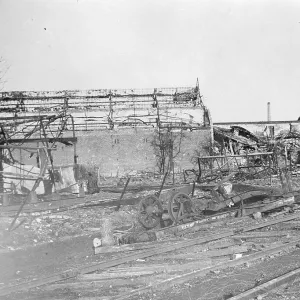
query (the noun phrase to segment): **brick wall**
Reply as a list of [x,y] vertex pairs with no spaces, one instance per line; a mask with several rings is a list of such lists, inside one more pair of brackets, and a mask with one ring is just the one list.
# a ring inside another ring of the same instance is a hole
[[[158,172],[157,161],[152,144],[154,138],[155,130],[136,129],[128,130],[127,129],[118,131],[110,130],[105,131],[81,132],[77,134],[78,141],[76,147],[78,158],[78,163],[100,169],[100,174],[104,176],[120,176],[137,171]],[[193,168],[192,158],[199,152],[204,154],[205,148],[210,142],[210,128],[204,128],[204,129],[192,131],[183,131],[181,143],[180,152],[174,161],[174,166],[176,172],[185,169]],[[54,162],[54,166],[73,164],[74,160],[74,150],[73,146],[67,146],[61,143],[57,143],[56,151],[53,151]],[[15,158],[25,164],[37,165],[36,156],[30,157],[30,153],[24,151],[14,150],[13,155]],[[37,147],[36,143],[26,145]]]
[[[99,167],[101,175],[108,176],[120,176],[135,171],[147,171],[152,172],[157,171],[157,159],[154,153],[154,149],[151,143],[154,138],[154,130],[133,130],[119,131],[114,131],[83,133],[78,137],[77,150],[79,163]],[[181,150],[175,161],[175,169],[179,171],[185,168],[192,168],[193,165],[191,161],[197,150],[203,152],[205,151],[205,147],[210,141],[210,129],[203,129],[191,132],[184,132],[181,144]]]

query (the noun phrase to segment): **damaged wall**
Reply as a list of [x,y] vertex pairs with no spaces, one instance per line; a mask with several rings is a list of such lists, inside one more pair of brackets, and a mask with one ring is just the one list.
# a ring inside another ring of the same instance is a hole
[[[124,175],[135,171],[139,171],[157,172],[157,168],[156,164],[157,160],[151,143],[154,138],[154,132],[145,130],[133,131],[126,131],[126,133],[95,132],[78,137],[79,141],[78,148],[79,161],[91,164],[99,167],[102,175],[109,176]],[[210,130],[200,130],[192,132],[184,132],[181,144],[181,150],[179,154],[175,159],[175,171],[179,171],[183,169],[194,167],[191,161],[197,150],[202,149],[210,142]],[[87,148],[85,145],[91,145]]]
[[[40,92],[6,92],[0,93],[0,122],[5,125],[5,117],[11,118],[8,130],[25,133],[28,127],[20,121],[15,127],[12,123],[25,116],[53,115],[63,111],[73,116],[76,134],[78,138],[77,147],[78,163],[93,166],[99,169],[104,176],[120,176],[137,171],[157,171],[157,161],[152,144],[157,128],[176,130],[181,130],[183,134],[180,152],[175,159],[175,171],[193,167],[192,157],[205,149],[210,142],[211,134],[211,121],[209,112],[203,103],[198,84],[196,87],[161,88],[155,89],[133,89],[74,91]],[[54,165],[66,165],[73,163],[73,147],[59,144],[54,154]],[[70,120],[63,133],[62,137],[71,136],[72,124]],[[21,157],[21,163],[36,164],[30,157]],[[54,134],[58,127],[58,121],[52,123],[50,128]]]
[[73,116],[76,131],[86,131],[114,129],[123,129],[135,127],[144,128],[153,128],[157,126],[184,126],[187,128],[198,128],[204,126],[208,126],[210,123],[208,109],[204,106],[198,84],[196,87],[161,88],[155,89],[117,89],[111,90],[105,89],[81,91],[52,91],[36,92],[32,91],[12,92],[4,92],[0,93],[0,117],[18,117],[44,115],[52,115],[62,111],[65,111]]
[[[77,147],[78,163],[90,166],[100,170],[100,174],[104,176],[122,176],[130,173],[141,172],[157,172],[157,161],[152,144],[155,134],[154,130],[140,129],[128,129],[120,131],[109,130],[105,131],[81,132],[77,135],[78,140]],[[181,143],[181,151],[175,159],[175,171],[179,171],[185,169],[193,168],[192,158],[200,152],[205,153],[205,147],[208,147],[210,143],[210,129],[203,129],[194,131],[182,131],[183,136]],[[73,147],[57,143],[57,150],[53,152],[55,166],[73,164],[73,156],[74,154]],[[22,154],[21,159],[22,163],[36,165],[36,158],[29,155]],[[16,149],[14,157],[19,160],[20,154]]]

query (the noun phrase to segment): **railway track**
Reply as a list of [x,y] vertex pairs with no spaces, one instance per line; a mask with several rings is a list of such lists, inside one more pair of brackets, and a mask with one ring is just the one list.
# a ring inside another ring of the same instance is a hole
[[[300,252],[298,248],[300,244],[300,212],[295,212],[282,217],[263,219],[258,222],[247,217],[221,220],[207,224],[202,224],[197,231],[185,232],[184,237],[178,238],[164,236],[164,241],[133,245],[107,248],[106,252],[94,256],[97,260],[92,263],[74,263],[73,268],[60,272],[37,277],[9,283],[0,290],[0,296],[4,299],[14,299],[22,294],[22,299],[39,299],[43,298],[72,299],[76,297],[80,299],[148,299],[190,299],[208,299],[229,299],[255,287],[293,271],[300,267]],[[281,261],[285,262],[274,270],[267,264],[277,266]],[[261,278],[256,278],[265,269],[269,271]],[[300,272],[295,272],[293,279],[297,277]],[[223,229],[226,222],[226,230]]]

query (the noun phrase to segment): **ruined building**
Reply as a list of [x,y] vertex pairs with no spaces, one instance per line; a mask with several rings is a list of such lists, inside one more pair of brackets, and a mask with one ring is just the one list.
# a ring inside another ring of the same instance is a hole
[[[174,171],[192,167],[193,156],[201,153],[210,142],[212,135],[210,115],[208,110],[203,103],[198,84],[194,87],[161,88],[149,89],[109,89],[87,90],[47,91],[16,91],[0,93],[0,122],[3,142],[3,134],[7,138],[13,138],[21,144],[23,140],[30,136],[35,138],[32,143],[35,147],[39,144],[38,138],[59,138],[64,142],[57,143],[55,153],[55,165],[68,165],[76,163],[94,166],[102,176],[119,176],[136,172],[151,172],[164,171],[172,166]],[[23,163],[34,164],[29,155],[23,155],[19,158],[16,150],[14,155]],[[46,119],[47,130],[35,130],[40,118]],[[72,140],[67,140],[73,135],[77,137],[75,152],[72,146]]]

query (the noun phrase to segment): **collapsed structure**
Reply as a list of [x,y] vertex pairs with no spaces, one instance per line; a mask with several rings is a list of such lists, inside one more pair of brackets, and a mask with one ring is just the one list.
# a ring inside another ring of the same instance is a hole
[[[120,176],[134,172],[164,172],[168,170],[180,170],[188,165],[192,165],[192,157],[204,140],[211,143],[211,123],[209,111],[203,103],[198,83],[195,87],[181,88],[131,89],[107,89],[80,91],[54,91],[46,92],[24,91],[1,92],[0,97],[0,118],[1,134],[0,138],[1,154],[0,166],[1,176],[1,191],[6,190],[30,190],[30,176],[39,174],[40,160],[38,149],[44,147],[48,156],[48,167],[43,177],[44,188],[40,192],[59,190],[71,186],[74,192],[74,184],[81,179],[78,164],[88,166],[90,171],[97,172],[98,179],[108,176]],[[74,177],[69,171],[74,169]]]
[[94,90],[83,91],[31,92],[2,92],[0,100],[1,111],[0,116],[0,193],[26,194],[33,191],[41,195],[65,192],[80,193],[80,188],[87,182],[89,192],[94,192],[106,185],[107,177],[118,177],[149,173],[153,174],[182,173],[186,174],[189,169],[196,173],[196,181],[211,180],[236,172],[254,177],[258,174],[272,176],[279,167],[278,156],[283,162],[285,167],[299,164],[299,132],[294,128],[276,135],[273,127],[268,125],[260,134],[237,124],[217,124],[213,127],[209,111],[203,102],[198,83],[195,87],[177,88]]

